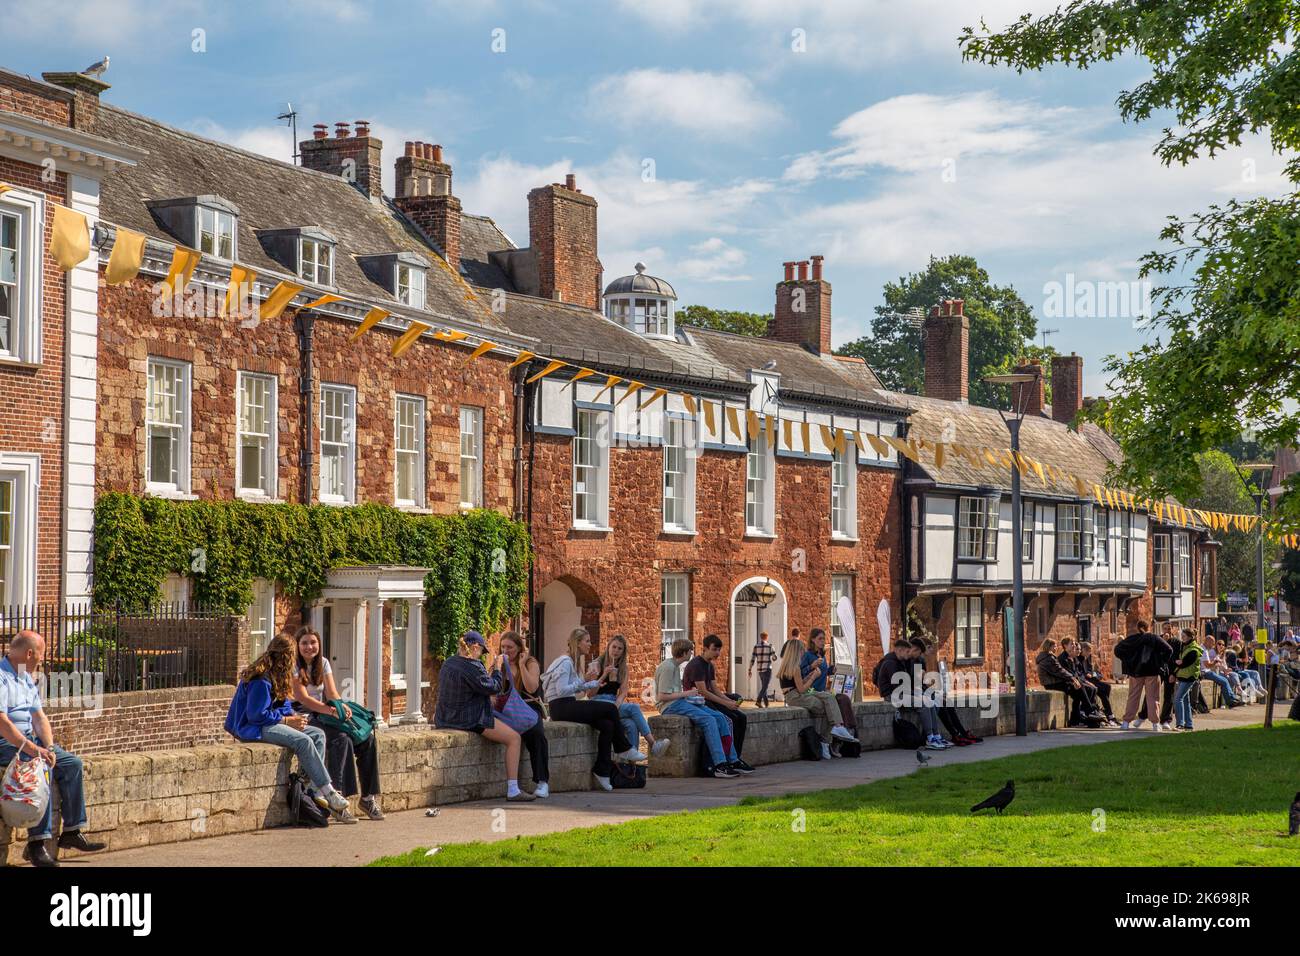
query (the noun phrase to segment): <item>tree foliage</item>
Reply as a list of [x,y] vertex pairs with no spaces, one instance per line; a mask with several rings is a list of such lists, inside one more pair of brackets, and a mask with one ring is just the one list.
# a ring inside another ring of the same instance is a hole
[[1011,286],[996,286],[972,256],[952,255],[941,258],[931,257],[925,270],[885,284],[883,291],[884,305],[876,307],[870,335],[847,344],[837,353],[864,359],[887,388],[915,393],[923,391],[924,377],[921,330],[908,314],[922,317],[943,299],[961,298],[970,324],[970,402],[1004,409],[1010,405],[1006,387],[984,384],[983,376],[1008,372],[1021,356],[1040,357],[1054,353],[1032,344],[1038,328],[1031,309]]
[[[1212,450],[1195,456],[1201,479],[1201,490],[1185,502],[1189,507],[1228,513],[1254,513],[1255,505],[1233,460],[1222,451]],[[1229,591],[1240,591],[1253,596],[1256,590],[1257,576],[1256,534],[1230,530],[1220,533],[1221,546],[1218,558],[1219,599]],[[1277,561],[1282,547],[1266,538],[1264,543],[1265,597],[1273,593],[1278,583],[1280,573],[1272,568]]]
[[687,324],[708,329],[755,337],[765,336],[772,315],[729,310],[719,310],[696,304],[692,304],[676,310],[676,321],[680,324]]
[[[1295,444],[1300,417],[1283,399],[1300,393],[1300,212],[1294,185],[1300,182],[1300,157],[1285,165],[1292,193],[1280,199],[1230,200],[1185,218],[1170,217],[1159,238],[1164,245],[1142,258],[1141,277],[1156,281],[1149,341],[1134,352],[1108,358],[1114,395],[1106,407],[1091,414],[1117,438],[1126,455],[1115,479],[1138,491],[1194,496],[1202,479],[1196,455],[1235,440],[1244,424],[1252,424],[1264,445]],[[1300,55],[1294,46],[1300,15],[1298,0],[1116,0],[1076,0],[1038,19],[1028,15],[997,34],[966,28],[960,41],[965,58],[991,65],[1009,65],[1019,72],[1061,63],[1083,68],[1133,52],[1150,64],[1151,75],[1116,102],[1126,122],[1171,117],[1153,151],[1164,164],[1183,164],[1242,144],[1244,137],[1266,133],[1275,151],[1292,154],[1300,145]],[[1300,527],[1300,496],[1293,485],[1279,503],[1280,516]]]

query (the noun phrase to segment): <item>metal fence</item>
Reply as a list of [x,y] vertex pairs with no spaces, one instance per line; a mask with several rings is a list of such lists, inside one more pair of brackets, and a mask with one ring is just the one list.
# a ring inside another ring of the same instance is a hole
[[240,664],[240,619],[228,611],[207,609],[185,604],[158,605],[142,613],[77,605],[40,605],[0,606],[0,653],[7,653],[10,641],[22,630],[34,630],[46,640],[42,671],[51,682],[61,675],[81,678],[102,675],[103,693],[213,685],[232,682]]

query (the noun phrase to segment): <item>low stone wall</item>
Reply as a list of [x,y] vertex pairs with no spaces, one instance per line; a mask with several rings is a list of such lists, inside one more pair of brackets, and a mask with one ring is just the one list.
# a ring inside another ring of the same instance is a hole
[[[293,759],[287,751],[270,745],[227,742],[209,746],[96,756],[86,760],[86,794],[91,835],[117,849],[259,830],[289,824],[285,793]],[[500,747],[466,732],[436,730],[423,725],[382,730],[379,741],[384,810],[396,811],[504,796],[505,779]],[[799,759],[798,731],[812,720],[801,708],[778,706],[762,710],[747,708],[748,726],[744,757],[755,766]],[[547,722],[553,792],[591,789],[597,737],[589,727],[572,723]],[[690,776],[695,773],[700,737],[686,718],[656,715],[648,719],[656,735],[674,738],[670,753],[650,761],[651,790],[654,776]],[[892,706],[877,699],[856,705],[855,714],[864,749],[892,748]],[[1015,733],[1014,695],[1002,695],[994,716],[982,716],[977,708],[957,708],[967,729],[980,736]],[[1035,731],[1065,727],[1067,712],[1064,694],[1034,690],[1028,696],[1028,726]],[[23,839],[0,824],[0,861],[20,862]],[[1121,713],[1127,690],[1121,684],[1112,690],[1112,705]],[[519,777],[531,781],[526,753]]]
[[82,756],[182,748],[222,743],[231,739],[224,729],[224,720],[235,689],[232,684],[215,686],[149,690],[103,695],[98,700],[85,693],[75,707],[49,707],[48,712],[55,740],[63,747]]

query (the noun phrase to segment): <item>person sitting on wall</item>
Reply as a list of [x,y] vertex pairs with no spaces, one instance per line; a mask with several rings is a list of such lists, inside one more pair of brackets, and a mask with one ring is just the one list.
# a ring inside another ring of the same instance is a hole
[[[1079,645],[1079,653],[1075,656],[1076,668],[1075,673],[1093,687],[1106,719],[1112,725],[1117,726],[1121,723],[1114,714],[1110,700],[1111,684],[1106,681],[1094,661],[1092,643],[1083,640]],[[1169,696],[1172,704],[1172,695]]]
[[597,690],[603,680],[613,679],[617,670],[609,665],[602,674],[587,680],[582,677],[592,645],[591,636],[585,628],[579,627],[571,632],[566,653],[559,656],[549,665],[543,675],[543,692],[553,720],[586,724],[597,731],[597,756],[591,772],[602,791],[611,791],[613,787],[610,778],[614,770],[612,757],[615,752],[620,760],[631,762],[645,761],[646,756],[635,748],[625,735],[617,707],[609,702],[584,699],[586,695]]
[[[1097,690],[1081,671],[1076,652],[1076,643],[1073,637],[1065,637],[1060,641],[1061,651],[1057,658],[1064,669],[1075,677],[1080,683],[1080,687],[1087,702],[1086,712],[1100,713]],[[1069,725],[1076,726],[1084,722],[1078,708],[1074,706],[1068,721]]]
[[444,660],[440,669],[434,724],[436,728],[462,730],[481,735],[486,740],[503,745],[507,783],[507,801],[522,802],[535,800],[534,794],[521,790],[518,784],[518,768],[521,750],[521,737],[513,728],[494,718],[492,704],[494,697],[508,691],[509,686],[501,668],[502,659],[498,657],[495,669],[489,674],[481,659],[487,651],[486,641],[479,632],[471,630],[464,633],[458,643],[457,654]]
[[1223,657],[1229,672],[1236,675],[1242,688],[1251,692],[1251,696],[1261,700],[1265,695],[1265,691],[1262,679],[1259,673],[1247,666],[1247,654],[1243,644],[1237,644],[1225,649]]
[[1073,726],[1078,722],[1088,723],[1096,726],[1100,725],[1100,715],[1093,710],[1088,696],[1084,690],[1082,681],[1062,665],[1056,654],[1057,641],[1052,638],[1044,638],[1035,661],[1040,683],[1045,689],[1064,691],[1071,704],[1069,724]]
[[499,641],[499,647],[509,671],[509,677],[520,697],[538,716],[537,722],[521,735],[522,744],[528,750],[535,787],[533,794],[538,799],[549,798],[549,746],[545,733],[546,715],[542,704],[541,687],[541,670],[537,659],[529,652],[526,639],[513,630],[502,634]]
[[[966,746],[982,742],[983,738],[975,736],[965,728],[955,707],[948,705],[946,697],[947,688],[940,686],[939,704],[936,708],[936,715],[947,731],[952,743],[959,747]],[[939,674],[937,646],[918,635],[910,639],[913,656],[924,661],[926,671],[933,674]]]
[[[732,726],[732,744],[730,769],[741,774],[753,773],[755,769],[743,760],[742,756],[747,724],[747,718],[738,703],[716,690],[714,663],[721,653],[722,641],[716,634],[708,634],[703,641],[702,652],[688,663],[683,674],[683,685],[698,691],[704,699],[705,705],[721,713],[728,718]],[[791,643],[798,638],[792,638]]]
[[704,768],[707,775],[717,778],[734,778],[741,775],[730,767],[731,722],[721,713],[704,705],[702,696],[696,688],[684,689],[680,673],[693,649],[693,642],[683,637],[674,639],[670,647],[671,657],[661,662],[654,672],[655,697],[661,714],[686,717],[702,732],[709,754],[711,763]]
[[[42,758],[48,767],[53,785],[59,793],[62,825],[57,848],[91,852],[102,850],[106,844],[88,840],[81,830],[88,824],[84,798],[84,780],[82,759],[54,743],[50,722],[44,711],[42,697],[33,675],[39,671],[45,654],[45,641],[39,633],[25,628],[12,639],[4,658],[0,660],[0,772],[16,758],[23,760]],[[27,831],[27,843],[22,858],[36,867],[58,867],[44,843],[53,836],[52,798],[40,821]]]
[[903,710],[914,710],[918,713],[927,749],[938,750],[948,749],[952,745],[939,734],[936,708],[922,706],[923,687],[920,681],[920,675],[914,665],[917,650],[908,639],[900,637],[894,641],[892,651],[883,657],[874,670],[873,679],[883,700],[888,701],[897,711],[895,719],[902,719]]
[[793,638],[787,644],[777,672],[778,680],[786,706],[800,707],[810,712],[815,722],[823,717],[829,729],[828,735],[821,738],[822,759],[831,759],[830,738],[849,741],[857,740],[844,726],[840,709],[833,693],[815,690],[815,677],[820,674],[824,676],[826,663],[821,657],[806,651],[802,641]]
[[[377,735],[372,731],[364,743],[356,744],[348,733],[338,727],[323,723],[318,718],[319,714],[337,718],[337,710],[333,702],[341,700],[329,662],[321,652],[321,637],[311,626],[302,626],[296,631],[295,642],[297,653],[293,671],[293,697],[299,711],[308,713],[310,726],[321,728],[326,737],[325,763],[332,783],[346,798],[360,793],[360,809],[370,820],[384,820],[378,801],[380,791],[379,754]],[[351,707],[343,702],[344,717],[351,718]]]
[[241,742],[264,742],[287,749],[297,756],[300,768],[309,778],[309,797],[341,822],[354,823],[347,801],[334,787],[324,763],[326,736],[321,728],[309,725],[307,716],[294,713],[292,706],[292,672],[296,654],[294,640],[285,633],[270,640],[266,651],[243,670],[225,722],[225,730]]
[[1230,709],[1240,706],[1242,702],[1237,698],[1227,677],[1219,669],[1217,658],[1217,646],[1214,638],[1206,637],[1202,644],[1202,655],[1200,661],[1200,673],[1201,679],[1207,679],[1217,683],[1223,695],[1226,707]]
[[595,677],[606,674],[612,669],[613,675],[603,679],[591,699],[612,703],[617,707],[625,734],[633,748],[639,748],[640,738],[644,737],[650,748],[650,756],[661,756],[671,745],[671,739],[656,739],[638,703],[627,701],[627,643],[624,635],[616,634],[610,640],[603,653],[589,666],[588,677]]

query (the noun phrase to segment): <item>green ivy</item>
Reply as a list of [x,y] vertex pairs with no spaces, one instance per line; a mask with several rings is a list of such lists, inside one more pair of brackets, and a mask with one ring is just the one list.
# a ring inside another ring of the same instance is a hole
[[429,650],[439,660],[455,652],[458,636],[470,627],[490,633],[524,608],[531,551],[526,526],[493,510],[479,509],[452,515],[413,515],[379,504],[342,507],[247,503],[242,501],[186,502],[110,492],[96,501],[94,605],[140,611],[161,600],[161,583],[171,572],[190,576],[195,603],[243,615],[253,600],[252,583],[257,577],[277,581],[288,595],[306,603],[321,593],[331,569],[353,565],[387,564],[429,567],[425,582]]

